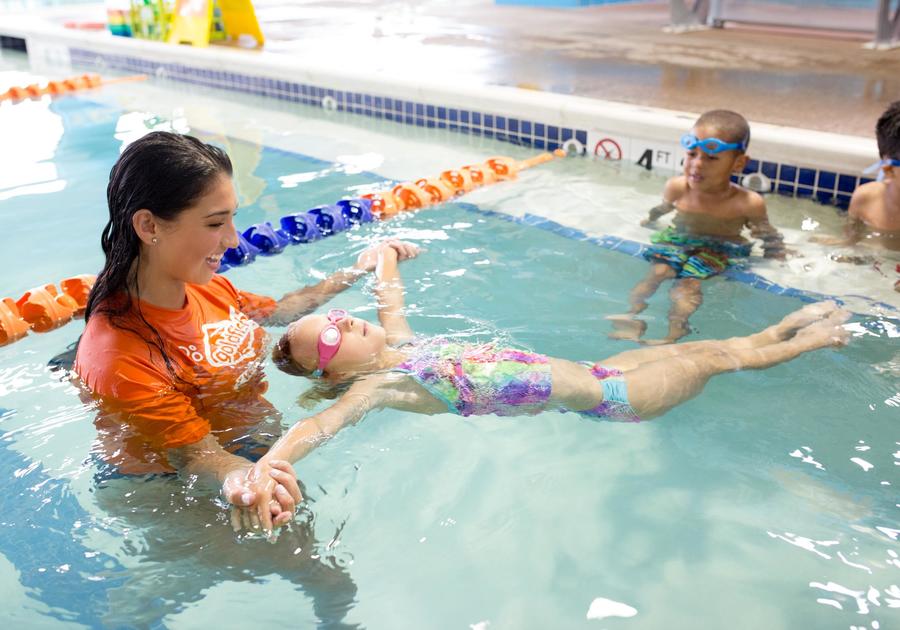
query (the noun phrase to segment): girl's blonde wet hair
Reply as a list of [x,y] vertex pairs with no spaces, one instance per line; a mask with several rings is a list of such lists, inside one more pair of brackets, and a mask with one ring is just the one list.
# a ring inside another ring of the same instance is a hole
[[305,377],[311,380],[312,387],[298,397],[298,404],[305,409],[311,409],[317,406],[322,400],[334,400],[346,391],[352,383],[354,379],[349,379],[345,381],[333,381],[329,379],[312,377],[314,370],[305,368],[293,358],[290,346],[289,327],[274,346],[272,352],[272,360],[276,367],[282,371],[293,376]]

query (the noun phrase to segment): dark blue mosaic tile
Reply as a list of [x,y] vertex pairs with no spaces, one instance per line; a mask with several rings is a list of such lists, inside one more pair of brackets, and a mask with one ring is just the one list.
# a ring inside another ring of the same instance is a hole
[[587,132],[583,130],[576,130],[575,135],[577,141],[586,146],[587,144]]
[[454,109],[449,109],[448,112],[448,116],[449,120],[453,122],[457,122],[459,119],[459,114],[458,110]]
[[546,138],[546,126],[541,123],[535,123],[534,128],[534,135],[539,138]]
[[776,189],[779,194],[793,196],[795,191],[795,187],[793,184],[785,183],[779,183]]
[[838,179],[838,184],[837,189],[842,192],[851,193],[855,190],[857,183],[858,178],[854,176],[846,175],[840,175]]
[[416,126],[424,126],[425,122],[425,121],[424,117],[416,116],[414,120]]
[[399,113],[400,112],[404,111],[404,108],[406,104],[403,100],[395,100],[394,103],[394,111]]
[[509,136],[505,133],[501,132],[499,132],[495,134],[495,138],[500,141],[508,142],[510,141]]
[[547,136],[550,141],[558,141],[560,138],[560,128],[553,126],[547,126]]
[[384,99],[381,97],[376,96],[373,100],[373,107],[380,110],[384,108]]
[[808,198],[813,196],[813,188],[805,186],[798,186],[796,190],[796,196],[804,198]]
[[406,114],[412,114],[414,110],[414,104],[411,102],[406,102],[405,105],[404,110]]
[[425,109],[426,113],[426,116],[430,118],[434,118],[436,114],[436,107],[432,105],[427,105]]
[[755,173],[759,171],[759,161],[751,159],[749,159],[744,169],[743,173],[747,174],[750,173]]
[[426,126],[429,128],[435,128],[436,126],[436,121],[432,118],[428,118],[426,121]]
[[536,138],[538,139],[535,139],[533,144],[535,148],[540,149],[545,149],[546,145],[545,141],[540,138]]
[[447,122],[444,120],[438,120],[437,125],[439,129],[446,129],[447,127]]
[[363,103],[367,108],[371,108],[373,104],[373,98],[371,95],[365,94],[363,97]]
[[482,123],[482,116],[480,112],[472,112],[471,117],[471,121],[473,125],[478,125],[479,127]]
[[419,103],[415,103],[415,112],[416,116],[421,117],[425,115],[425,108],[424,104]]
[[561,135],[560,139],[564,142],[575,137],[575,134],[573,130],[568,128],[563,128],[561,131]]
[[551,141],[547,143],[547,150],[550,151],[555,151],[555,150],[560,148],[561,146],[559,142],[557,141]]
[[738,174],[731,174],[730,178],[731,182],[735,183],[739,183],[740,177]]
[[519,120],[510,118],[507,122],[507,129],[514,134],[519,131]]
[[769,178],[773,180],[777,179],[777,172],[778,166],[776,163],[768,162],[762,162],[761,167],[761,172]]
[[797,168],[793,166],[783,164],[780,168],[779,173],[778,179],[783,182],[788,182],[792,183],[796,181],[797,173]]
[[459,131],[460,129],[459,125],[455,123],[450,123],[449,128],[452,131]]
[[460,113],[460,122],[465,123],[463,124],[468,124],[470,120],[470,112],[466,111],[467,110],[462,110]]
[[506,118],[502,116],[495,116],[495,129],[502,130],[506,129]]
[[532,123],[529,121],[520,121],[520,131],[523,136],[531,135],[532,131]]
[[851,195],[845,194],[839,194],[835,196],[834,205],[844,210],[848,209],[851,197]]
[[494,116],[486,113],[483,117],[483,123],[484,127],[488,128],[493,129],[495,125],[494,122]]
[[820,203],[827,204],[831,204],[834,198],[834,193],[820,190],[815,193],[815,197]]
[[437,116],[439,120],[446,120],[447,118],[447,108],[445,107],[438,107],[437,110]]
[[833,191],[836,183],[836,174],[828,171],[819,171],[817,184],[817,188],[821,189],[825,189],[829,191]]
[[814,186],[815,184],[816,173],[815,169],[799,168],[798,183],[805,186]]
[[861,177],[859,181],[860,186],[864,184],[870,183],[876,180],[866,177]]

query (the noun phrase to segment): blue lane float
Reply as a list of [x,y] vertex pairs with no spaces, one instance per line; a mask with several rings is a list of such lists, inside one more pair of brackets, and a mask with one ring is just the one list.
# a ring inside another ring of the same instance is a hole
[[304,212],[290,214],[280,218],[278,229],[269,222],[255,224],[238,234],[239,242],[238,247],[227,249],[222,258],[218,271],[222,273],[232,267],[247,265],[259,255],[273,255],[282,252],[288,245],[311,242],[348,229],[359,224],[371,222],[375,219],[371,200],[362,198],[340,200],[334,204],[314,207]]
[[287,246],[291,243],[291,237],[285,230],[273,228],[272,224],[268,222],[256,224],[251,226],[243,232],[243,236],[264,255],[270,255],[280,253]]

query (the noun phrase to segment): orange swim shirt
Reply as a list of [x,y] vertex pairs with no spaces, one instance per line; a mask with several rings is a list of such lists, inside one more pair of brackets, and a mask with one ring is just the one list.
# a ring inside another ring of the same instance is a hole
[[[99,408],[96,424],[98,435],[94,453],[125,475],[173,472],[164,451],[196,442],[212,432],[223,446],[239,447],[242,441],[257,439],[279,430],[277,411],[262,397],[267,388],[263,372],[267,335],[255,320],[262,320],[275,310],[276,302],[270,298],[239,291],[226,279],[217,275],[206,285],[187,285],[185,307],[177,310],[165,309],[134,300],[131,312],[114,325],[105,313],[97,312],[89,321],[78,347],[74,368]],[[160,340],[172,364],[169,370],[160,352],[150,342]],[[159,334],[159,338],[139,319],[137,309]]]

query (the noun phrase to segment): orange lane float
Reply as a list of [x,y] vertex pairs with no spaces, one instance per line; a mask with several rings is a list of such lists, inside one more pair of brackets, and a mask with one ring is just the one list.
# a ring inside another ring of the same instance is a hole
[[95,276],[85,274],[64,279],[60,282],[61,292],[53,283],[37,287],[25,292],[17,301],[5,297],[0,304],[0,347],[24,337],[29,330],[36,332],[46,332],[62,326],[75,317],[83,315],[86,306],[88,294],[95,280]]
[[18,101],[29,99],[38,99],[45,95],[57,96],[75,91],[94,88],[117,83],[140,81],[147,79],[146,75],[137,75],[105,80],[96,74],[85,74],[57,81],[50,81],[45,85],[33,84],[25,86],[14,86],[0,94],[0,102],[7,100]]
[[[358,204],[354,207],[353,200],[339,202],[358,212],[362,207],[367,219],[356,218],[356,222],[377,218],[385,220],[401,212],[413,211],[453,199],[476,188],[499,181],[514,179],[520,171],[567,155],[561,149],[549,153],[544,153],[521,161],[506,157],[493,157],[482,163],[444,171],[438,177],[422,178],[412,182],[403,182],[390,189],[362,195],[371,204],[368,209]],[[54,285],[49,284],[31,289],[16,301],[6,298],[0,301],[0,347],[26,336],[28,331],[45,332],[61,326],[84,313],[88,296],[97,277],[90,275],[80,275],[64,279],[59,284],[61,291]],[[307,242],[347,228],[355,221],[341,218],[341,205],[316,208],[318,217],[325,207],[332,222],[338,217],[342,227],[336,228],[334,223],[328,233],[321,233],[314,226],[315,237],[300,239],[282,230],[280,234],[268,234],[276,239],[282,237],[291,242]],[[39,88],[35,86],[27,86],[11,98],[28,98],[33,94],[58,93],[49,91],[68,81],[49,84],[56,87]],[[94,86],[122,80],[104,81],[97,78],[79,78],[79,84]],[[246,232],[242,238],[251,250],[239,264],[252,261],[260,250],[245,240]],[[274,231],[267,223],[268,230],[261,230],[261,224],[254,227],[261,233]],[[291,215],[281,220],[292,219],[302,215]],[[10,98],[8,90],[0,99]],[[309,222],[301,222],[303,227],[308,228]],[[143,77],[121,79],[134,80]]]
[[362,196],[372,202],[371,212],[379,219],[386,219],[402,211],[413,211],[443,202],[471,191],[476,188],[500,181],[514,179],[520,171],[566,155],[563,150],[559,149],[552,152],[543,153],[521,161],[502,156],[493,157],[480,164],[470,165],[442,172],[439,177],[422,178],[412,182],[404,182],[396,185],[389,191],[380,191]]

